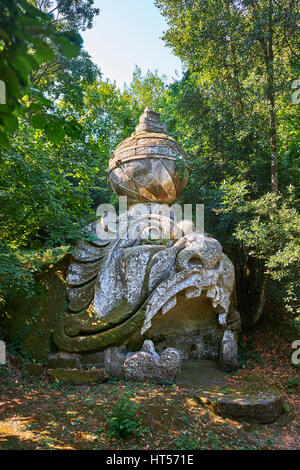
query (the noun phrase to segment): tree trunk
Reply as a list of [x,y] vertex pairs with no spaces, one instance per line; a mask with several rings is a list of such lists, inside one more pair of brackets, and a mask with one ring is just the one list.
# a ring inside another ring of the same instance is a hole
[[[266,69],[267,89],[266,94],[269,113],[269,136],[271,159],[271,189],[273,193],[278,193],[278,159],[277,142],[276,121],[275,98],[274,75],[274,62],[273,39],[273,0],[268,0],[267,25],[267,40],[261,27],[260,20],[257,13],[255,2],[252,2],[254,16],[258,24],[260,35],[259,42],[261,46],[263,54]],[[269,280],[269,275],[264,273],[261,291],[257,309],[255,313],[252,317],[249,323],[249,327],[254,327],[262,316],[266,298],[266,293]]]
[[264,274],[261,291],[258,304],[256,311],[251,318],[249,322],[249,327],[252,328],[256,325],[262,316],[264,309],[266,298],[267,289],[269,280],[269,276],[268,274]]
[[272,90],[269,102],[269,111],[270,133],[270,137],[271,159],[271,182],[272,192],[277,193],[278,191],[278,161],[277,142],[276,129],[275,110],[274,97],[274,93]]
[[277,146],[276,123],[275,101],[274,78],[274,64],[273,41],[273,0],[269,0],[268,15],[268,62],[266,65],[267,69],[268,85],[268,94],[269,116],[269,123],[271,158],[271,182],[272,192],[277,193],[278,191],[278,157]]

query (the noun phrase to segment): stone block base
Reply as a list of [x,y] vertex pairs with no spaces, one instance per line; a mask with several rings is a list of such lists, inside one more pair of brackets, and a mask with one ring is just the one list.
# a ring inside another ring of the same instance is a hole
[[105,382],[108,378],[108,374],[105,368],[85,370],[56,368],[58,369],[49,369],[50,382],[59,382],[66,383],[74,385],[85,385]]

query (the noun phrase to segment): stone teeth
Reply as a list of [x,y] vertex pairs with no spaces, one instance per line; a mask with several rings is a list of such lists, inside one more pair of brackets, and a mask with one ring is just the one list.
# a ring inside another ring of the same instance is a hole
[[221,327],[225,328],[227,325],[227,314],[225,313],[221,313],[223,314],[219,314],[218,319],[218,321]]
[[188,288],[185,292],[185,297],[188,298],[195,298],[200,297],[202,292],[202,288],[200,287],[190,287],[192,288]]
[[207,298],[211,299],[213,307],[216,308],[219,303],[220,303],[221,299],[221,292],[218,286],[211,287],[213,288],[208,289],[206,294]]
[[163,305],[162,310],[162,314],[165,314],[174,307],[177,303],[177,298],[176,296],[177,295],[173,296]]
[[207,298],[209,298],[213,299],[215,297],[216,293],[216,287],[211,287],[213,288],[208,289],[206,294]]
[[143,335],[152,325],[151,321],[149,321],[143,325],[141,329],[141,335]]

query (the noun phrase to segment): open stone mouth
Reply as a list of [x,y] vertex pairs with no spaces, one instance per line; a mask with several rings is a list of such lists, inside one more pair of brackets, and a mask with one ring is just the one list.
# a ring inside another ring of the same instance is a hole
[[153,317],[160,312],[164,315],[177,306],[177,295],[183,293],[187,299],[198,298],[204,294],[210,301],[213,308],[218,315],[218,322],[221,327],[226,327],[226,315],[228,310],[234,279],[234,273],[229,284],[226,280],[228,266],[220,244],[215,240],[193,232],[168,245],[158,244],[144,244],[142,240],[118,239],[112,243],[101,246],[86,242],[80,245],[74,262],[70,266],[67,280],[70,283],[68,313],[59,320],[54,335],[54,340],[60,348],[71,352],[97,350],[120,344],[139,331],[142,336],[151,326]]
[[[176,273],[171,282],[170,279],[164,281],[153,290],[144,301],[140,303],[138,307],[127,315],[121,322],[115,324],[110,327],[104,327],[105,323],[101,321],[101,317],[98,317],[95,313],[95,321],[93,331],[89,332],[85,330],[83,322],[81,326],[78,323],[76,332],[72,326],[72,320],[75,318],[76,314],[72,314],[69,319],[70,321],[70,329],[66,324],[66,333],[71,336],[77,336],[81,333],[90,334],[106,331],[126,322],[128,320],[143,307],[146,308],[146,312],[151,318],[161,310],[163,315],[165,314],[177,305],[177,295],[185,291],[186,298],[193,298],[200,297],[202,292],[206,292],[208,298],[212,298],[208,294],[210,286],[202,287],[196,286],[195,279],[203,275],[203,269],[198,268],[186,274],[184,272]],[[151,326],[151,322],[146,324],[146,319],[141,332],[142,334]],[[187,276],[181,281],[177,275],[185,274]],[[174,284],[175,291],[170,291],[170,287]],[[154,301],[156,303],[154,309]]]
[[151,327],[151,319],[160,311],[164,315],[174,308],[177,303],[177,295],[183,293],[187,299],[200,297],[203,293],[211,302],[213,307],[219,315],[219,320],[220,324],[224,324],[224,320],[226,317],[226,308],[220,302],[222,295],[222,288],[216,286],[217,278],[217,269],[210,270],[205,273],[200,258],[194,256],[191,259],[191,268],[177,273],[170,278],[162,282],[150,293],[145,301],[139,307],[124,318],[121,322],[105,328],[100,318],[97,317],[92,331],[85,331],[84,324],[79,321],[77,325],[73,325],[76,314],[71,315],[67,320],[65,327],[65,331],[68,336],[82,340],[85,336],[88,337],[97,333],[103,333],[114,329],[122,324],[126,324],[140,309],[145,310],[144,321],[141,327],[141,336]]

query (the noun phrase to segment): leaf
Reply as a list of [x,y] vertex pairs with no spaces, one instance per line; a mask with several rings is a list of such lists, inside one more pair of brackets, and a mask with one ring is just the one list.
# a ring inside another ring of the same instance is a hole
[[46,125],[46,120],[44,116],[36,114],[32,116],[30,121],[31,121],[32,126],[36,129],[44,129]]
[[50,62],[54,60],[55,56],[54,52],[50,45],[46,43],[39,38],[35,38],[32,42],[34,47],[36,51],[36,53],[34,56],[38,61],[40,63],[48,61]]
[[39,90],[37,89],[31,88],[31,91],[34,95],[37,100],[44,105],[48,107],[50,107],[52,104],[52,102],[45,97],[43,93]]
[[11,41],[11,40],[8,34],[1,28],[0,29],[0,37],[6,41],[8,43],[12,42]]
[[7,104],[0,104],[0,113],[10,113],[11,111],[11,110]]
[[18,125],[18,119],[12,114],[5,113],[1,113],[0,115],[0,119],[2,120],[4,126],[9,132],[13,132],[17,129]]
[[47,124],[45,128],[45,133],[49,140],[57,144],[61,142],[65,136],[65,132],[61,125],[52,123],[51,124]]
[[32,112],[38,112],[42,110],[43,108],[43,106],[39,103],[33,102],[32,101],[27,109],[27,111]]
[[5,133],[0,130],[0,145],[5,148],[8,149],[9,147],[9,142]]
[[78,55],[80,51],[82,43],[83,42],[81,36],[77,33],[75,33],[71,31],[66,31],[68,32],[58,32],[55,37],[55,41],[59,48],[63,56],[69,59]]
[[19,80],[16,73],[8,66],[6,66],[3,72],[1,71],[2,78],[5,82],[7,88],[10,93],[16,97],[20,97],[22,94],[20,89],[20,85]]
[[9,57],[9,62],[11,66],[14,70],[18,72],[18,76],[22,77],[25,83],[28,82],[28,76],[31,70],[37,68],[37,64],[33,59],[33,58],[28,55],[26,56],[22,56],[15,54]]

